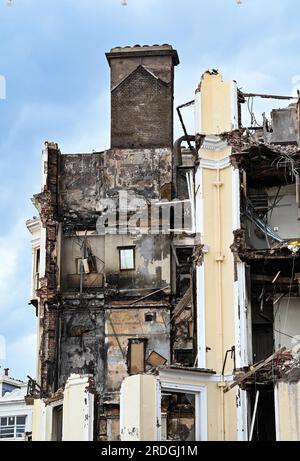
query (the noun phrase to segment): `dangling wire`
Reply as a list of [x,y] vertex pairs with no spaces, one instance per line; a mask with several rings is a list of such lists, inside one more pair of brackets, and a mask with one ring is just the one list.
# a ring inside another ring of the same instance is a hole
[[254,99],[253,97],[249,97],[247,100],[247,106],[250,116],[250,124],[251,128],[255,126],[257,126],[258,128],[259,125],[256,119],[253,108],[254,104]]
[[284,326],[283,331],[286,331],[286,327],[288,316],[290,302],[291,296],[291,292],[294,279],[295,267],[295,260],[296,256],[294,253],[293,257],[292,270],[290,282],[289,289],[288,299],[286,313]]

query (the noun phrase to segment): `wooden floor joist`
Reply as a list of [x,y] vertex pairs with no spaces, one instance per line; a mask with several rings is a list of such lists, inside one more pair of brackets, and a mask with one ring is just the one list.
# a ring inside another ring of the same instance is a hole
[[228,386],[227,385],[223,392],[225,393],[227,392],[244,381],[249,377],[261,369],[262,369],[268,364],[273,361],[276,357],[286,350],[286,347],[283,347],[277,351],[262,362],[258,363],[258,364],[253,366],[251,370],[243,375],[243,377],[241,377],[236,380]]

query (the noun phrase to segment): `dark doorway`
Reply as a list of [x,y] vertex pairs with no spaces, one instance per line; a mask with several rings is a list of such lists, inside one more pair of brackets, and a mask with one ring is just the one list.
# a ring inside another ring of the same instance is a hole
[[274,394],[273,383],[269,383],[271,384],[266,388],[262,388],[259,386],[253,387],[249,393],[251,408],[251,418],[253,414],[255,400],[256,390],[260,391],[258,402],[252,441],[276,441],[275,413],[274,402]]
[[[253,363],[262,362],[272,355],[274,350],[273,301],[269,294],[269,291],[264,284],[262,274],[253,272],[252,266],[251,295],[252,342],[253,358]],[[249,387],[248,391],[249,401],[251,412],[251,421],[253,416],[256,394],[259,390],[259,395],[252,439],[252,441],[276,441],[276,435],[275,411],[274,398],[274,384],[271,378],[266,379],[262,370],[262,374],[258,373],[254,375],[254,381]]]
[[63,417],[63,407],[64,406],[60,405],[58,406],[53,408],[53,418],[52,422],[53,426],[52,427],[52,441],[62,441],[62,437]]
[[273,352],[273,325],[266,323],[264,324],[252,324],[252,334],[253,356],[253,362],[256,363],[269,357]]

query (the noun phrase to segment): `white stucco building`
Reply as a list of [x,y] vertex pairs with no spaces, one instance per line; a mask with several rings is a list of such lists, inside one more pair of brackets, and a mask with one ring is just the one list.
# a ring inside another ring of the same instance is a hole
[[23,441],[27,440],[32,430],[32,406],[26,405],[25,398],[27,391],[27,383],[12,378],[8,376],[8,369],[6,369],[4,375],[0,375],[0,441]]

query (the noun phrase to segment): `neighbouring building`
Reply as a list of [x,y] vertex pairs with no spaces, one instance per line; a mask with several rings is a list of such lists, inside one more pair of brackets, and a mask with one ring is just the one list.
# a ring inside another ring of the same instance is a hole
[[[35,307],[38,321],[37,370],[36,381],[31,380],[27,401],[33,405],[33,440],[273,440],[300,439],[298,424],[300,369],[297,342],[300,334],[299,275],[300,226],[299,215],[299,105],[297,99],[279,96],[292,102],[287,108],[272,111],[270,122],[265,116],[260,127],[252,113],[250,126],[243,126],[243,106],[254,98],[271,96],[241,92],[235,82],[225,82],[217,71],[205,71],[193,100],[177,108],[184,136],[173,142],[174,69],[179,63],[177,52],[169,45],[114,48],[106,55],[111,71],[111,147],[105,151],[82,154],[63,154],[56,143],[46,142],[42,153],[42,189],[32,198],[40,216],[26,222],[32,237],[33,260],[31,304]],[[188,134],[181,110],[193,105],[195,109],[195,133]]]
[[25,398],[27,394],[27,383],[13,378],[9,376],[9,369],[5,369],[3,375],[0,375],[0,441],[23,441],[31,439],[32,423],[32,407],[27,405]]

